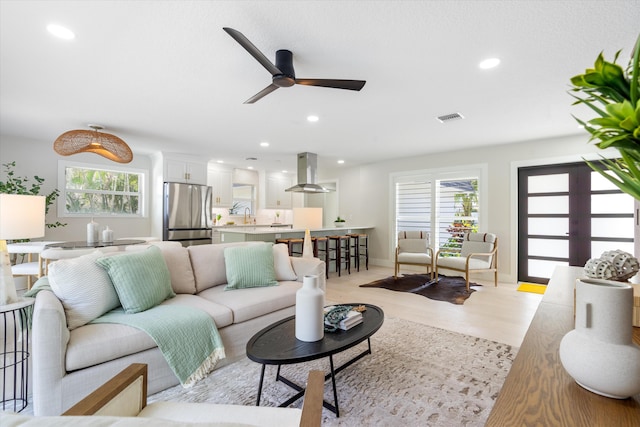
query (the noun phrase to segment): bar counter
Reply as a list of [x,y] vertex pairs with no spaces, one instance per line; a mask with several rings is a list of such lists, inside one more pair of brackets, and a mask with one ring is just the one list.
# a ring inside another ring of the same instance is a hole
[[[259,226],[252,227],[242,226],[237,228],[229,227],[225,227],[219,230],[221,237],[221,242],[227,243],[231,242],[248,241],[258,241],[275,242],[275,239],[282,238],[300,238],[304,237],[305,229],[285,228],[281,227]],[[369,230],[375,228],[372,226],[346,226],[344,227],[330,227],[309,229],[311,236],[318,236],[341,235]]]

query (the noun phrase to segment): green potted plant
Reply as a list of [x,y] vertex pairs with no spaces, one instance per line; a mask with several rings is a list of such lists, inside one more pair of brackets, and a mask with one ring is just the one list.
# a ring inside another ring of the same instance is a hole
[[571,80],[572,85],[571,94],[576,100],[573,104],[585,104],[599,116],[587,121],[576,119],[591,135],[590,142],[594,141],[599,149],[616,148],[620,154],[620,158],[612,159],[602,158],[604,168],[585,160],[588,165],[623,191],[640,201],[640,35],[635,45],[627,71],[615,63],[621,51],[616,52],[613,62],[606,61],[601,53],[597,58],[593,69],[587,69],[584,74],[574,76]]
[[346,221],[346,220],[338,216],[334,222],[335,227],[343,227]]

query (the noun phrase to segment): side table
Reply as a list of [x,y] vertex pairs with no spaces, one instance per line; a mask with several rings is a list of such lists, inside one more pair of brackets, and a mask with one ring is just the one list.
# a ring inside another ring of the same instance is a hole
[[0,391],[2,396],[2,410],[22,411],[28,405],[28,374],[29,342],[28,313],[35,300],[34,298],[23,298],[18,302],[0,306],[0,312],[2,316],[2,326],[4,334],[2,352],[0,356],[2,375],[2,387]]

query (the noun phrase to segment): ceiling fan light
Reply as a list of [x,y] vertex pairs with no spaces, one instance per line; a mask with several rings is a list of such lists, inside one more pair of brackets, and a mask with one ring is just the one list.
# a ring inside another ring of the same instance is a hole
[[74,130],[68,131],[60,135],[54,142],[54,151],[60,155],[67,156],[84,152],[92,152],[113,161],[120,163],[128,163],[132,161],[133,155],[129,146],[121,139],[114,135],[98,132],[103,127],[95,125],[90,125],[95,130]]

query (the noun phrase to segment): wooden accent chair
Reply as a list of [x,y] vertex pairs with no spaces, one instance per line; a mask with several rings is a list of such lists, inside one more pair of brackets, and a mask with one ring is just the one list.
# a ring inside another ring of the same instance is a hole
[[399,231],[397,245],[395,252],[395,263],[394,278],[396,278],[400,270],[400,265],[412,265],[425,266],[432,279],[433,279],[433,250],[429,245],[430,236],[428,232],[419,230],[413,230],[409,231]]
[[[287,426],[319,427],[321,424],[325,375],[322,371],[310,371],[302,409],[248,406],[201,403],[167,402],[155,402],[147,405],[147,364],[131,364],[117,375],[65,412],[63,416],[106,416],[152,418],[178,422],[175,426],[196,425],[191,423],[213,422],[257,425],[268,420],[270,425]],[[151,419],[149,426],[155,425]]]
[[435,261],[436,271],[436,278],[441,268],[463,272],[465,273],[466,285],[466,289],[469,290],[469,277],[472,272],[494,272],[494,284],[497,288],[498,277],[497,270],[497,260],[498,240],[496,235],[491,233],[467,233],[464,237],[461,249],[460,256],[455,256],[441,257],[440,254],[445,250],[439,250],[436,255]]

